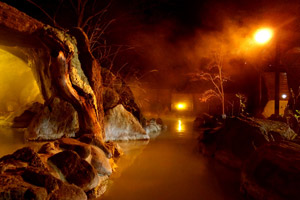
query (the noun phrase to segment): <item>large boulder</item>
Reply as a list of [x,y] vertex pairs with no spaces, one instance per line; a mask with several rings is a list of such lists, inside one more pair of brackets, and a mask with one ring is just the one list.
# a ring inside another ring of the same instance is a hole
[[58,139],[64,137],[75,137],[75,133],[79,131],[78,117],[77,113],[71,104],[58,98],[54,98],[50,104],[45,106],[41,112],[35,116],[25,133],[25,137],[29,140],[51,140]]
[[225,164],[235,168],[240,168],[244,160],[245,160],[259,147],[266,143],[270,142],[286,140],[293,140],[297,135],[287,124],[283,122],[259,119],[251,118],[231,118],[227,119],[222,127],[211,129],[204,131],[200,137],[200,146],[202,153],[209,156],[213,156],[217,159]]
[[104,87],[103,92],[103,105],[104,111],[108,111],[107,110],[111,109],[117,105],[120,99],[119,94],[113,89],[108,87]]
[[68,150],[61,152],[52,156],[48,159],[49,165],[53,166],[59,170],[61,175],[61,179],[63,180],[67,180],[68,182],[69,183],[77,185],[85,191],[88,191],[96,187],[99,183],[99,178],[97,173],[95,169],[85,160],[81,158],[80,157],[76,152]]
[[68,150],[72,150],[76,152],[82,159],[86,159],[91,153],[91,146],[85,143],[83,143],[75,139],[69,138],[63,138],[59,140],[58,139],[59,145],[59,147]]
[[[118,99],[118,104],[122,104],[125,109],[131,113],[132,113],[135,118],[139,121],[142,119],[142,115],[140,110],[136,102],[133,94],[129,86],[119,77],[114,75],[109,69],[103,68],[102,67],[101,72],[103,83],[104,88],[110,88],[111,90],[107,89],[107,97],[105,92],[104,94],[104,104],[107,108],[115,106],[115,103],[112,103]],[[106,101],[113,101],[111,102],[105,102]],[[115,95],[118,94],[118,97]]]
[[257,149],[257,150],[244,164],[241,175],[241,191],[251,199],[264,200],[273,200],[296,199],[300,199],[300,145],[295,143],[285,141],[287,142],[279,142],[267,144]]
[[149,137],[146,133],[137,119],[120,104],[119,105],[108,111],[107,111],[104,122],[105,128],[105,139],[106,141],[113,140],[134,140],[145,139],[149,139]]

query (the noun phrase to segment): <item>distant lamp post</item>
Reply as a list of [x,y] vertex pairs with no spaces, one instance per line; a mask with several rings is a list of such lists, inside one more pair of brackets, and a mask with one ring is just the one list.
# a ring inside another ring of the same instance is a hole
[[[280,55],[278,40],[278,34],[276,40],[275,38],[276,48],[276,52],[274,61],[275,79],[275,107],[274,105],[275,115],[278,116],[279,114],[279,69],[280,61],[279,63]],[[273,30],[269,28],[261,28],[256,31],[254,35],[254,40],[259,44],[265,44],[269,42],[272,38],[273,36]],[[260,97],[260,102],[261,100],[261,96]],[[261,93],[259,94],[261,95]]]
[[286,99],[287,97],[287,95],[285,94],[283,94],[281,95],[282,99]]

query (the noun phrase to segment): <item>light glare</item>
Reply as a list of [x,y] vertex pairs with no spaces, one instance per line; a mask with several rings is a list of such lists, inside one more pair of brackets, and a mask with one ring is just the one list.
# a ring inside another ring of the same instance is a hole
[[273,31],[270,29],[268,28],[265,28],[261,29],[257,30],[257,31],[254,36],[255,41],[260,44],[264,44],[268,42],[272,37],[273,35]]
[[282,98],[285,99],[287,98],[287,95],[286,94],[282,94]]
[[178,110],[182,110],[186,109],[186,104],[184,103],[178,103],[176,106],[177,111]]

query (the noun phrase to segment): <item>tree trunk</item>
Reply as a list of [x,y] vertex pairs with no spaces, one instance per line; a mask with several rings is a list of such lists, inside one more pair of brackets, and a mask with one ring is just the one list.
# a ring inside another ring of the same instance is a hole
[[[102,86],[100,68],[94,57],[90,54],[88,41],[83,32],[81,33],[82,39],[78,37],[78,46],[80,46],[80,59],[78,61],[76,41],[65,32],[46,25],[32,18],[12,7],[4,3],[0,2],[0,45],[11,46],[21,48],[25,55],[35,54],[36,55],[45,55],[45,57],[32,56],[33,59],[38,61],[32,70],[38,72],[42,69],[42,73],[36,73],[38,77],[41,81],[38,83],[42,89],[46,89],[43,93],[44,99],[48,102],[56,96],[72,104],[78,114],[80,131],[78,136],[85,134],[89,134],[97,139],[97,144],[104,150],[107,155],[111,155],[105,146],[103,138],[104,134],[103,127]],[[83,67],[84,75],[81,67]],[[88,82],[86,79],[88,76]],[[46,80],[44,83],[42,80]]]
[[97,102],[97,119],[101,126],[101,132],[103,137],[105,137],[104,126],[103,121],[104,117],[103,100],[102,92],[103,94],[103,89],[101,73],[101,67],[90,51],[90,48],[89,41],[86,34],[85,33],[80,27],[70,30],[70,34],[74,36],[75,37],[77,41],[77,45],[79,52],[79,58],[81,65],[81,67],[83,70],[88,79],[89,83],[91,86],[95,94]]
[[[93,96],[87,93],[81,88],[73,84],[70,78],[70,74],[73,56],[74,51],[70,53],[69,47],[59,39],[55,33],[48,31],[46,37],[44,41],[48,47],[52,48],[51,57],[50,73],[52,80],[52,84],[54,91],[54,96],[57,96],[71,103],[75,109],[78,113],[79,125],[79,132],[77,136],[80,136],[86,134],[91,134],[99,140],[99,146],[107,155],[109,157],[111,156],[109,151],[106,147],[104,143],[103,134],[104,134],[103,127],[103,123],[101,124],[99,123],[104,121],[103,120],[102,96],[99,100],[101,104],[98,109],[94,103]],[[99,88],[101,88],[101,76],[98,80],[92,79],[99,84]],[[100,67],[96,64],[94,67],[88,66],[91,68]],[[93,64],[96,62],[92,62],[86,64]]]

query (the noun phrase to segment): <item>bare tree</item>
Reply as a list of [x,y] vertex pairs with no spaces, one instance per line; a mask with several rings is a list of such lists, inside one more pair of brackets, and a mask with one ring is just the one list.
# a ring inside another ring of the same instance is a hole
[[199,100],[203,102],[206,102],[213,98],[216,98],[220,100],[222,107],[222,118],[226,118],[225,107],[225,99],[224,86],[224,82],[228,81],[229,80],[229,76],[225,75],[223,71],[224,59],[224,55],[221,49],[212,53],[212,58],[205,70],[201,71],[200,72],[191,74],[192,80],[199,81],[197,80],[202,80],[211,82],[213,87],[212,88],[205,91],[201,96]]

